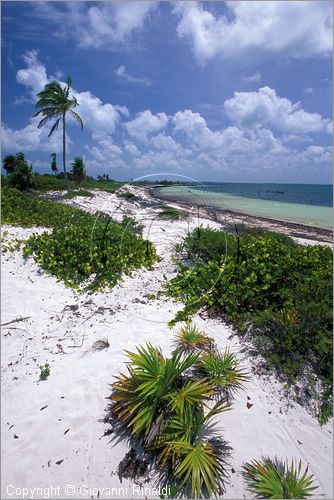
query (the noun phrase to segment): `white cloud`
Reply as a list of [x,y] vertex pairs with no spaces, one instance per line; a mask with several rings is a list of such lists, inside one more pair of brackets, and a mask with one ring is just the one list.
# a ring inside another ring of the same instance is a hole
[[164,113],[158,113],[154,115],[150,110],[145,110],[145,111],[138,113],[135,119],[131,121],[125,123],[124,125],[129,135],[140,141],[146,142],[148,138],[148,135],[157,132],[162,129],[166,127],[168,122],[168,116]]
[[115,131],[116,125],[119,119],[119,114],[115,107],[109,103],[103,103],[99,98],[88,91],[84,92],[73,92],[78,101],[79,105],[77,109],[78,114],[81,116],[85,127],[93,131],[111,133]]
[[[20,129],[14,130],[4,124],[2,126],[2,146],[3,150],[15,152],[20,151],[40,151],[49,152],[53,151],[59,153],[62,151],[62,135],[60,130],[56,131],[51,137],[47,138],[49,131],[44,127],[38,130],[37,126],[39,121],[37,118],[31,118],[29,124],[25,127]],[[72,143],[71,139],[67,136],[66,140],[68,149],[70,149]]]
[[74,38],[78,46],[86,48],[90,47],[97,48],[104,47],[112,49],[123,43],[128,42],[134,33],[142,29],[151,12],[158,6],[155,2],[145,1],[123,1],[121,2],[100,2],[90,6],[84,2],[69,2],[59,7],[55,3],[45,2],[39,3],[35,10],[36,18],[43,19],[52,20],[56,23],[58,30],[53,33],[54,36],[61,38]]
[[125,140],[124,143],[124,150],[132,156],[138,156],[141,154],[136,145],[131,141]]
[[306,87],[308,88],[303,88],[303,92],[307,94],[310,94],[314,92],[314,89],[311,87]]
[[204,63],[218,55],[231,59],[237,55],[255,55],[262,58],[268,55],[278,54],[294,57],[307,57],[317,55],[330,54],[332,50],[332,6],[330,2],[312,1],[308,2],[290,1],[272,1],[268,2],[256,1],[231,1],[225,3],[229,11],[229,16],[217,16],[196,2],[178,2],[172,11],[180,18],[177,28],[178,36],[190,41],[194,53],[199,62]]
[[233,122],[241,126],[248,127],[273,127],[277,130],[293,133],[326,132],[331,120],[322,118],[320,114],[316,113],[309,113],[303,110],[299,102],[293,104],[289,99],[279,97],[274,90],[269,87],[262,87],[256,92],[235,92],[233,97],[224,102],[224,108],[227,115]]
[[91,168],[98,171],[107,171],[111,168],[125,168],[125,164],[121,156],[123,153],[122,149],[116,144],[114,142],[112,138],[109,134],[103,132],[101,133],[93,133],[92,136],[97,145],[90,146],[86,145],[85,149],[89,155],[86,159],[87,165]]
[[29,88],[33,99],[35,99],[38,92],[43,89],[43,88],[48,81],[46,70],[44,66],[40,64],[38,58],[38,54],[36,50],[26,51],[23,57],[24,61],[26,64],[27,68],[18,70],[16,76],[17,82],[26,86]]
[[261,80],[262,76],[260,71],[256,71],[254,74],[247,77],[244,77],[244,81],[251,82],[259,82]]
[[119,67],[114,71],[114,72],[116,76],[120,79],[122,79],[128,82],[145,86],[151,86],[152,82],[146,78],[142,78],[133,76],[127,72],[125,66],[123,65]]

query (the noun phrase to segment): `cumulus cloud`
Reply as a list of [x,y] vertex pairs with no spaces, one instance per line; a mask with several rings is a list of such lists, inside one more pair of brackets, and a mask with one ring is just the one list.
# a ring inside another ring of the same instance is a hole
[[146,142],[149,134],[155,133],[166,127],[168,122],[168,116],[164,113],[160,113],[154,114],[149,110],[145,110],[145,111],[138,113],[135,119],[131,121],[125,123],[124,125],[129,135],[140,141]]
[[[39,120],[35,118],[31,118],[28,125],[25,127],[20,129],[14,130],[4,124],[2,126],[2,149],[8,151],[42,151],[47,152],[54,151],[60,153],[62,150],[62,136],[60,130],[56,131],[50,138],[47,137],[49,131],[45,127],[38,129],[37,127]],[[72,142],[67,134],[67,145],[70,150]]]
[[57,3],[45,2],[41,2],[35,8],[35,13],[37,18],[50,20],[55,22],[58,29],[52,35],[62,38],[73,38],[78,46],[85,48],[91,47],[96,48],[103,47],[113,49],[126,42],[138,31],[142,29],[151,12],[158,6],[155,2],[145,1],[123,1],[121,2],[99,2],[94,5],[84,2],[71,2],[58,6]]
[[233,1],[225,3],[230,15],[216,15],[199,3],[195,2],[178,2],[172,11],[179,17],[177,29],[178,36],[188,40],[198,61],[204,63],[218,55],[228,58],[232,58],[236,56],[254,54],[261,58],[274,54],[295,57],[307,57],[317,55],[330,54],[332,49],[332,7],[330,2],[273,1],[269,2],[255,1]]
[[224,109],[228,117],[235,123],[244,127],[264,127],[268,126],[284,132],[296,133],[323,132],[327,132],[331,120],[323,118],[319,113],[310,113],[303,110],[299,102],[293,104],[289,99],[279,97],[274,89],[266,86],[261,88],[256,92],[235,92],[233,97],[224,102]]
[[142,78],[133,76],[127,72],[125,66],[123,65],[116,69],[114,73],[118,78],[128,82],[131,83],[146,86],[151,86],[152,82],[146,78]]
[[32,98],[35,99],[36,95],[45,85],[48,81],[46,69],[38,60],[38,54],[36,50],[31,50],[24,53],[23,59],[27,67],[23,69],[18,70],[16,76],[17,82],[29,88]]

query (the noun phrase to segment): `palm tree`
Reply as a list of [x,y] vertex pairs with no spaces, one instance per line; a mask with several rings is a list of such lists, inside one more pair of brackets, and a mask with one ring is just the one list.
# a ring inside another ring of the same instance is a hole
[[10,153],[3,158],[3,167],[7,174],[13,173],[15,169],[16,157]]
[[48,135],[49,138],[58,128],[60,121],[62,121],[63,131],[63,163],[64,175],[68,190],[69,188],[69,183],[66,168],[66,113],[69,112],[74,119],[78,122],[82,131],[83,127],[83,123],[81,117],[72,109],[79,105],[75,97],[70,98],[69,95],[72,82],[71,77],[67,76],[67,85],[63,87],[56,80],[46,84],[43,90],[37,94],[38,100],[35,107],[40,108],[34,115],[34,117],[41,114],[45,117],[38,123],[38,128],[40,128],[46,124],[49,120],[55,119]]

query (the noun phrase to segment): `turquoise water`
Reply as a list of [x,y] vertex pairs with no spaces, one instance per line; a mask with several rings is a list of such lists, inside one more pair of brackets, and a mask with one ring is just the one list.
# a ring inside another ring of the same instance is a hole
[[[314,186],[308,185],[303,189],[296,190],[297,194],[294,199],[301,200],[305,202],[280,201],[285,198],[292,199],[292,185],[265,185],[253,184],[248,195],[246,184],[240,184],[237,190],[237,184],[231,184],[230,191],[234,191],[234,193],[221,191],[228,184],[211,184],[192,186],[171,186],[160,188],[158,193],[161,197],[187,203],[206,205],[251,215],[266,217],[279,220],[293,222],[332,230],[333,224],[333,207],[328,205],[332,203],[331,199],[332,193],[331,186]],[[239,191],[247,194],[247,196],[233,194]],[[270,199],[257,198],[256,194],[261,195]]]

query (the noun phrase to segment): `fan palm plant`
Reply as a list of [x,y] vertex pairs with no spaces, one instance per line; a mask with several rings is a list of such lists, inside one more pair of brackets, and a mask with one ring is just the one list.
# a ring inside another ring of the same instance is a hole
[[186,325],[182,327],[178,332],[174,341],[174,344],[177,350],[186,353],[201,351],[208,351],[212,349],[214,345],[214,341],[198,329],[197,326],[191,323],[187,323]]
[[218,397],[230,398],[236,390],[242,387],[243,382],[245,382],[248,377],[246,372],[238,367],[238,363],[234,355],[226,348],[223,353],[217,352],[212,352],[201,356],[198,361],[196,368],[199,375],[209,381]]
[[242,473],[248,485],[248,489],[259,498],[283,499],[294,498],[300,499],[312,496],[312,492],[319,487],[313,485],[314,480],[313,475],[308,473],[308,466],[302,474],[302,465],[300,460],[297,466],[292,460],[291,465],[275,458],[274,460],[266,457],[259,461],[253,460],[252,462],[244,464]]
[[227,460],[231,449],[221,437],[215,437],[213,418],[217,414],[230,409],[229,405],[222,401],[216,404],[205,416],[202,405],[186,404],[181,412],[181,406],[176,406],[175,410],[170,416],[163,431],[157,437],[152,448],[160,450],[158,456],[157,463],[162,470],[167,470],[168,483],[173,483],[176,488],[192,498],[202,498],[204,494],[211,496],[213,492],[222,492],[224,488],[224,480],[227,476]]
[[138,347],[136,353],[126,351],[131,361],[128,367],[129,375],[121,374],[112,386],[113,391],[110,398],[113,402],[112,411],[124,425],[140,438],[144,438],[146,442],[150,442],[159,431],[168,412],[168,406],[164,397],[174,390],[183,372],[195,364],[197,356],[190,356],[184,359],[181,353],[175,353],[170,359],[166,359],[159,350],[149,343],[144,347]]
[[40,128],[47,124],[51,120],[55,120],[48,135],[49,138],[58,128],[60,121],[62,121],[63,147],[63,163],[64,175],[68,190],[69,188],[69,184],[66,166],[66,114],[69,113],[79,124],[82,131],[83,127],[83,123],[81,117],[72,109],[79,105],[77,100],[73,95],[70,99],[70,90],[72,82],[71,77],[67,76],[67,83],[63,88],[58,81],[52,81],[46,84],[43,90],[37,94],[38,100],[36,104],[36,108],[40,108],[33,116],[37,116],[41,114],[43,117],[37,126]]

